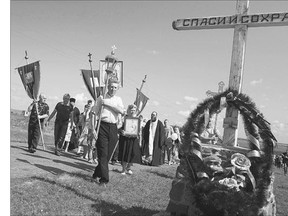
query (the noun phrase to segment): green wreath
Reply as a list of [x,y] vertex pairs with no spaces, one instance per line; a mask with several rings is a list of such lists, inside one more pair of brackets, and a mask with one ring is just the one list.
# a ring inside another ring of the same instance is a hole
[[[213,215],[213,211],[219,211],[221,215],[259,215],[260,211],[259,210],[268,204],[268,201],[271,195],[270,191],[273,184],[273,174],[272,170],[273,160],[273,148],[277,141],[271,131],[269,122],[265,120],[263,115],[257,108],[254,102],[246,95],[229,89],[225,91],[205,100],[197,106],[195,110],[191,113],[182,129],[184,133],[183,140],[183,150],[184,158],[192,160],[190,167],[193,169],[193,163],[199,162],[199,158],[191,156],[191,152],[195,150],[201,153],[202,149],[200,144],[194,142],[195,138],[195,134],[201,134],[205,127],[204,113],[208,108],[210,116],[220,112],[219,107],[221,98],[225,97],[228,104],[237,108],[242,116],[251,152],[259,152],[259,154],[252,154],[248,156],[251,162],[251,171],[256,180],[256,189],[251,193],[244,192],[238,193],[225,191],[222,186],[220,186],[214,182],[197,182],[197,175],[192,172],[192,177],[193,181],[192,186],[192,190],[196,197],[196,205],[206,215],[210,215],[207,211],[209,205],[214,207],[211,215]],[[227,205],[221,206],[215,197],[218,193],[213,193],[218,190],[223,192],[221,197],[227,200]],[[263,148],[260,148],[260,141],[261,139]]]

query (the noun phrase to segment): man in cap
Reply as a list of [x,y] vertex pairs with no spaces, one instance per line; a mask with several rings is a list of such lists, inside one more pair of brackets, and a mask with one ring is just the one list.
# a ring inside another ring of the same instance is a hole
[[[44,119],[48,117],[49,115],[49,107],[47,103],[46,102],[46,97],[42,92],[39,96],[39,101],[34,100],[30,105],[28,108],[28,112],[31,112],[28,125],[28,149],[30,153],[34,153],[36,151],[41,133],[41,129],[43,129],[44,121]],[[41,128],[40,129],[39,122],[40,121]],[[37,113],[37,109],[38,111],[38,116]]]

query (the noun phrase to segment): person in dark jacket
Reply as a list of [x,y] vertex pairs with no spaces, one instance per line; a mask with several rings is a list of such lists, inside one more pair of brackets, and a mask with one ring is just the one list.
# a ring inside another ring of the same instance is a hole
[[57,112],[55,123],[54,126],[54,130],[55,150],[55,155],[60,156],[58,148],[59,149],[63,143],[66,134],[69,121],[70,120],[71,121],[71,125],[73,125],[72,122],[73,117],[72,114],[73,109],[71,105],[70,104],[70,95],[66,93],[63,97],[63,102],[60,102],[56,104],[55,108],[47,120],[46,124],[48,127],[50,121],[54,116]]

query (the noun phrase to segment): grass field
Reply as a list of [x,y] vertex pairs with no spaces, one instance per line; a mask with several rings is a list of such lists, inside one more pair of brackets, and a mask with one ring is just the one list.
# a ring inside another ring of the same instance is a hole
[[[94,166],[84,162],[73,156],[73,153],[66,154],[59,157],[53,155],[53,142],[52,127],[46,129],[44,136],[47,147],[46,151],[39,150],[33,155],[26,152],[27,132],[27,119],[19,113],[15,112],[11,114],[11,152],[10,207],[10,215],[94,215],[98,216],[102,215],[129,216],[149,216],[161,211],[165,210],[169,201],[169,194],[172,182],[177,166],[175,165],[170,166],[166,165],[158,167],[152,167],[140,165],[134,165],[132,177],[127,175],[123,176],[119,174],[120,165],[110,166],[110,182],[106,188],[101,187],[91,179]],[[275,174],[274,191],[276,196],[277,208],[277,216],[288,216],[288,176],[283,176],[283,170],[275,168]]]

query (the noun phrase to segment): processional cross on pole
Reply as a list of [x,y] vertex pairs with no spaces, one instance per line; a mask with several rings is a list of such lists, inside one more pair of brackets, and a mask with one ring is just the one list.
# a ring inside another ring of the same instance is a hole
[[[209,29],[230,28],[234,28],[234,32],[233,41],[231,63],[229,81],[229,88],[236,91],[241,92],[242,84],[242,78],[244,67],[245,48],[247,36],[248,27],[283,26],[288,24],[288,12],[280,13],[270,13],[262,14],[248,15],[249,0],[237,0],[236,7],[236,15],[220,17],[195,18],[179,19],[173,22],[172,26],[176,30],[194,30]],[[237,146],[238,126],[238,121],[239,111],[232,106],[228,106],[226,110],[226,115],[224,121],[224,125],[223,145],[232,146]]]

